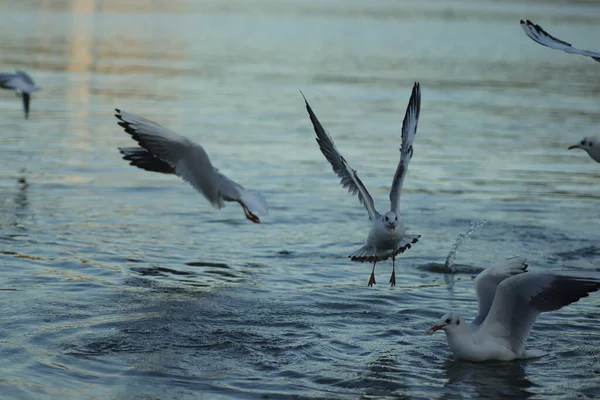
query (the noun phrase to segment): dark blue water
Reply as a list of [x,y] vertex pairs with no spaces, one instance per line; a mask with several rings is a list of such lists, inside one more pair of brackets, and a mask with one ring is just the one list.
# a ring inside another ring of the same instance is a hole
[[[3,71],[25,68],[43,89],[32,98],[30,120],[24,121],[19,100],[8,90],[0,94],[0,397],[32,399],[361,398],[590,398],[600,394],[600,297],[595,295],[538,320],[527,345],[552,353],[548,357],[524,362],[476,364],[454,360],[442,334],[426,338],[422,332],[453,307],[469,318],[477,313],[472,279],[481,269],[507,256],[525,255],[532,270],[553,269],[598,270],[600,225],[598,217],[600,167],[582,152],[565,150],[583,137],[597,134],[600,117],[600,67],[591,60],[546,49],[530,41],[519,28],[519,19],[530,18],[557,36],[585,48],[598,49],[600,5],[582,2],[481,2],[237,1],[145,3],[144,1],[13,2],[0,6],[0,65]],[[355,198],[346,194],[318,149],[298,89],[302,90],[348,162],[358,171],[380,210],[387,207],[389,187],[397,164],[401,124],[412,83],[421,81],[423,101],[414,155],[402,195],[401,216],[411,232],[422,234],[422,240],[398,259],[397,287],[387,286],[391,263],[380,263],[376,271],[378,286],[367,288],[370,265],[350,262],[346,256],[362,245],[370,225],[366,213]],[[264,194],[272,210],[261,226],[246,221],[239,206],[216,210],[177,177],[156,175],[129,167],[116,148],[134,144],[112,117],[115,107],[150,118],[203,144],[215,165],[233,179]],[[453,273],[443,266],[452,253]]]

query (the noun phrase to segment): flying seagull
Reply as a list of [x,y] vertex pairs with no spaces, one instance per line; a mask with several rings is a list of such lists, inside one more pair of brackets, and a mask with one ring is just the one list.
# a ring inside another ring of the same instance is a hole
[[36,86],[32,78],[25,72],[21,70],[18,70],[14,73],[0,73],[0,88],[9,89],[14,90],[17,96],[22,98],[25,116],[26,120],[28,118],[31,93],[42,89]]
[[427,335],[439,330],[445,331],[450,349],[459,358],[474,361],[497,360],[507,361],[517,359],[538,357],[545,354],[540,351],[525,351],[525,342],[539,313],[557,310],[580,299],[600,289],[600,272],[564,272],[558,271],[536,272],[528,272],[525,257],[514,257],[493,265],[477,275],[475,284],[479,308],[478,314],[471,324],[467,324],[461,316],[454,312],[446,313],[436,325],[426,331]]
[[259,193],[247,191],[243,186],[228,178],[212,165],[210,160],[203,147],[178,134],[142,117],[116,109],[118,123],[141,147],[118,148],[123,155],[123,159],[130,161],[130,165],[149,171],[177,175],[189,183],[209,201],[214,207],[219,209],[224,206],[224,201],[239,202],[247,218],[254,223],[261,223],[258,214],[267,214],[268,210],[266,202]]
[[567,53],[576,54],[591,57],[596,61],[600,62],[600,53],[591,51],[578,49],[572,46],[571,44],[554,37],[548,33],[538,25],[529,20],[523,21],[521,19],[520,24],[526,35],[536,42],[544,46],[554,49],[563,51]]
[[323,154],[332,166],[334,171],[341,180],[340,184],[352,194],[357,194],[360,201],[366,209],[372,224],[367,239],[366,244],[348,256],[353,261],[366,262],[374,262],[368,286],[376,285],[374,273],[376,263],[392,257],[393,270],[389,281],[392,287],[396,285],[395,272],[395,257],[409,248],[418,241],[420,235],[406,234],[404,225],[398,218],[400,194],[403,182],[406,175],[408,166],[413,154],[413,141],[416,134],[420,110],[421,97],[420,86],[417,81],[413,88],[404,119],[402,129],[402,144],[400,148],[400,160],[395,173],[390,192],[390,210],[383,215],[376,210],[373,199],[358,176],[356,172],[339,152],[334,144],[333,140],[327,133],[317,118],[303,94],[306,107],[316,135],[316,139]]
[[585,150],[591,158],[597,162],[600,162],[600,139],[591,137],[589,138],[584,138],[578,143],[574,145],[568,147],[569,150],[577,148]]

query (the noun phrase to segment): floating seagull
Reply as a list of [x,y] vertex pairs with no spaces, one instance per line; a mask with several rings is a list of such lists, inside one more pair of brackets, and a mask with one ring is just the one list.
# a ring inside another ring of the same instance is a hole
[[212,165],[203,147],[178,134],[142,117],[138,116],[116,109],[116,117],[120,120],[119,124],[141,147],[118,148],[123,155],[123,159],[130,161],[130,165],[149,171],[177,175],[189,183],[207,199],[214,207],[219,209],[224,206],[224,201],[231,201],[238,202],[242,207],[247,218],[254,223],[261,223],[258,214],[267,214],[268,210],[266,202],[260,194],[245,190],[243,186],[228,178]]
[[591,158],[597,162],[600,162],[600,139],[596,138],[584,138],[577,144],[568,147],[569,150],[577,148],[585,150]]
[[557,271],[539,272],[527,272],[526,257],[514,257],[493,265],[480,273],[475,280],[475,284],[479,308],[478,314],[471,324],[466,324],[463,318],[455,312],[446,313],[435,326],[425,332],[432,335],[435,331],[442,330],[446,332],[448,344],[451,350],[458,358],[474,361],[497,360],[509,361],[514,359],[540,357],[545,353],[537,351],[526,351],[524,347],[527,338],[538,315],[543,312],[557,310],[584,297],[600,288],[600,272],[561,272]]
[[25,72],[21,70],[17,70],[14,74],[10,73],[0,73],[0,88],[9,89],[14,90],[17,96],[22,98],[25,115],[26,120],[28,118],[30,99],[30,93],[41,90],[41,88],[37,87],[31,77]]
[[536,42],[544,46],[569,53],[592,57],[596,61],[600,62],[600,53],[575,48],[570,44],[552,36],[538,25],[529,20],[524,21],[521,19],[520,24],[527,36]]
[[418,241],[420,235],[406,234],[404,225],[398,218],[400,193],[410,160],[413,154],[413,141],[416,133],[420,109],[421,96],[419,82],[414,85],[402,126],[402,144],[400,148],[401,157],[393,179],[390,195],[391,208],[388,212],[382,215],[375,209],[374,201],[355,171],[335,147],[333,140],[326,132],[304,97],[306,107],[315,131],[320,150],[332,166],[334,171],[341,179],[341,184],[352,194],[358,194],[359,201],[363,204],[369,215],[372,225],[367,238],[367,244],[350,255],[351,261],[373,262],[372,272],[368,283],[369,287],[376,283],[374,273],[376,263],[392,257],[393,270],[389,281],[392,287],[396,284],[395,273],[395,257],[409,248]]

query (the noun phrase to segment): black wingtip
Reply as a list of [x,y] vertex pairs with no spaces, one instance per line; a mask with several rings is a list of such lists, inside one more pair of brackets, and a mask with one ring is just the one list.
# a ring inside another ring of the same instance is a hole
[[310,107],[305,96],[301,90],[299,90],[299,91],[303,98],[305,102],[306,106],[310,108]]

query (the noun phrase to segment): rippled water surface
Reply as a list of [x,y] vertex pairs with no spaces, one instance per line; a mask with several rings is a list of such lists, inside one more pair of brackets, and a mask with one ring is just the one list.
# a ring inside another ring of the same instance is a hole
[[[530,18],[557,36],[584,48],[600,50],[600,3],[568,1],[251,1],[8,1],[0,5],[0,70],[26,69],[44,90],[33,95],[30,120],[23,119],[20,101],[10,91],[0,90],[0,397],[31,399],[355,398],[571,398],[600,396],[600,296],[596,294],[562,310],[539,318],[528,347],[550,351],[550,356],[525,362],[475,364],[454,360],[442,334],[427,337],[422,334],[449,308],[459,309],[469,320],[477,313],[472,280],[478,271],[505,256],[527,255],[531,269],[599,269],[600,245],[600,166],[582,152],[565,149],[585,136],[597,134],[600,124],[600,65],[590,59],[542,48],[523,35],[518,20]],[[421,241],[399,258],[398,286],[387,286],[391,263],[381,263],[376,270],[377,286],[367,287],[370,265],[350,262],[345,256],[363,244],[370,223],[355,197],[346,194],[318,149],[299,91],[303,91],[340,149],[370,190],[380,211],[387,211],[388,191],[398,159],[402,118],[413,82],[421,81],[423,97],[419,129],[401,203],[401,216],[411,232],[422,234]],[[150,173],[127,166],[116,149],[134,143],[115,122],[114,107],[145,116],[202,143],[215,165],[230,177],[264,194],[272,209],[262,225],[250,224],[236,204],[215,211],[202,197],[175,177]],[[453,274],[444,267],[447,257],[454,263]]]

